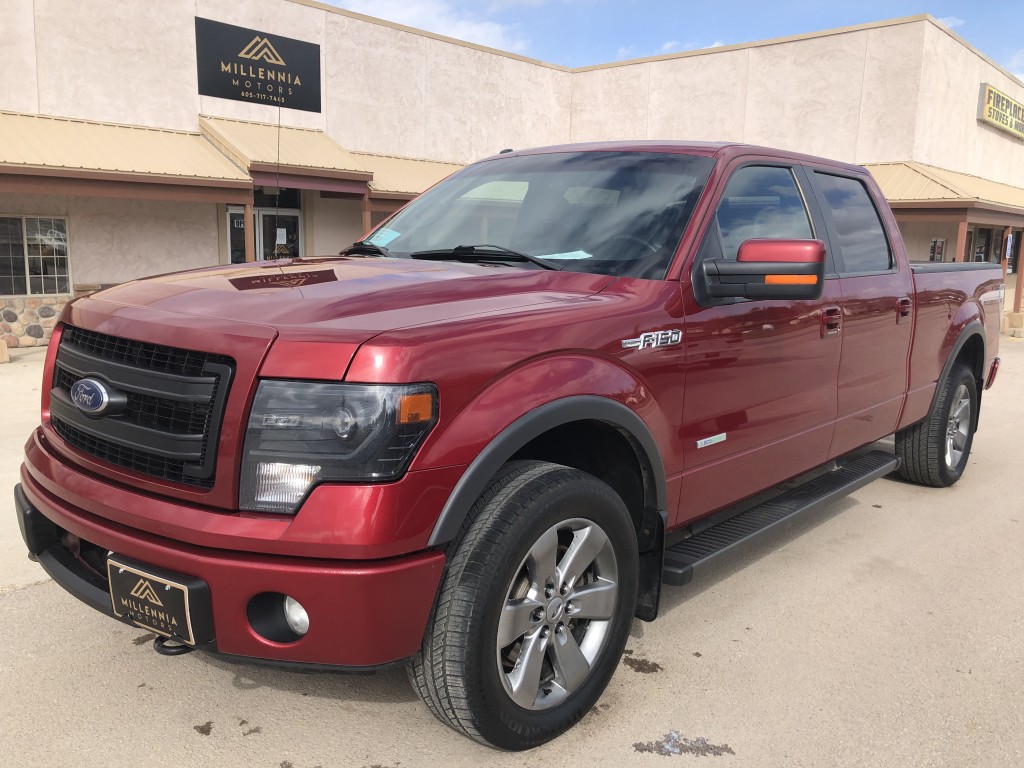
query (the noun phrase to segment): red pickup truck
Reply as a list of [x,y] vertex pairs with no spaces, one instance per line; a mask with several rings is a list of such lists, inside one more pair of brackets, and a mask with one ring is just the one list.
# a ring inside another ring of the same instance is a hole
[[[48,348],[41,424],[28,441],[15,503],[27,549],[57,582],[98,611],[159,634],[154,646],[167,655],[198,649],[273,663],[365,670],[406,663],[412,683],[436,717],[476,740],[504,749],[528,749],[564,732],[593,706],[617,667],[633,618],[655,619],[662,584],[683,585],[700,569],[834,498],[892,471],[923,485],[949,486],[966,468],[984,391],[994,382],[1003,286],[1000,268],[985,264],[910,264],[892,213],[864,168],[743,144],[656,143],[574,145],[505,153],[472,165],[427,192],[339,256],[221,267],[138,280],[69,304]],[[870,445],[895,433],[895,451]]]

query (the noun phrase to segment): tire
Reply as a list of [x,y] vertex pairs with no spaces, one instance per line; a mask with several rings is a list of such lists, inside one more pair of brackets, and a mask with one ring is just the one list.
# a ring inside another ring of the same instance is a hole
[[971,370],[962,363],[956,363],[942,384],[942,388],[928,416],[921,421],[895,434],[895,453],[901,460],[899,472],[904,479],[915,483],[937,487],[948,487],[957,482],[967,466],[978,418],[978,384]]
[[445,724],[478,742],[504,750],[524,750],[543,744],[569,729],[595,705],[617,667],[630,630],[637,595],[638,559],[635,530],[622,500],[607,484],[579,470],[535,460],[507,464],[475,505],[458,538],[449,546],[449,562],[420,652],[408,665],[410,681],[430,710]]

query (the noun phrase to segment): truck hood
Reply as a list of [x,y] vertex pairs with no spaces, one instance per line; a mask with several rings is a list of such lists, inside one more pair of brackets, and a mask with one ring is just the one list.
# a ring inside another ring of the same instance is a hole
[[114,287],[92,296],[89,300],[153,309],[164,313],[202,317],[235,323],[249,323],[274,328],[281,340],[331,342],[358,344],[388,330],[452,320],[459,317],[503,313],[528,306],[572,301],[601,291],[615,279],[609,276],[485,265],[386,258],[328,257],[220,267],[151,277]]

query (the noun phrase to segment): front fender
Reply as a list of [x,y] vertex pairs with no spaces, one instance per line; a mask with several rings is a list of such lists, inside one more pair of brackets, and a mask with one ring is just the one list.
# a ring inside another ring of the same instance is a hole
[[667,508],[666,476],[660,446],[669,445],[668,420],[644,383],[626,370],[605,360],[580,355],[541,359],[514,370],[492,384],[463,409],[426,449],[421,458],[420,466],[468,465],[448,500],[428,541],[434,547],[454,539],[469,511],[500,467],[527,443],[554,427],[580,420],[598,420],[613,425],[631,437],[652,479],[653,501],[659,511]]

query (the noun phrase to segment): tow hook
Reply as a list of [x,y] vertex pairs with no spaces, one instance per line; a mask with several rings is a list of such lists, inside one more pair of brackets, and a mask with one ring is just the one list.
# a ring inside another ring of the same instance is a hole
[[178,642],[171,643],[172,638],[160,636],[154,639],[153,644],[154,650],[159,654],[166,656],[179,656],[195,651],[194,647]]

